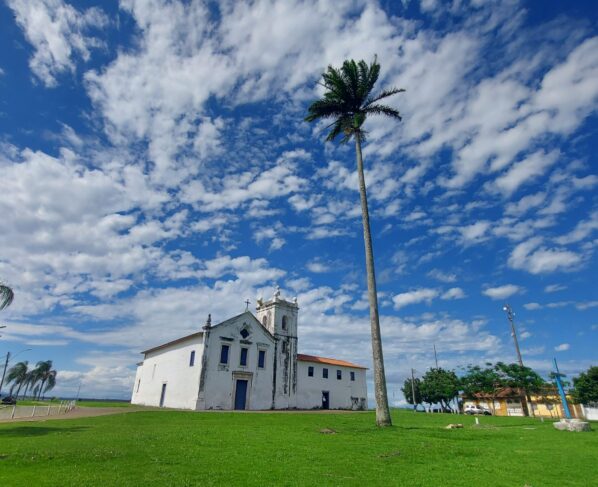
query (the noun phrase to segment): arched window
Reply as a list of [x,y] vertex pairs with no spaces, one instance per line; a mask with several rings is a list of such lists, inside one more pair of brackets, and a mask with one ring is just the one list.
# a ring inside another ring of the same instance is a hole
[[287,330],[287,319],[286,315],[283,315],[282,320],[282,328],[283,330]]
[[267,316],[263,316],[262,321],[263,326],[266,327],[267,327],[268,323],[268,319]]

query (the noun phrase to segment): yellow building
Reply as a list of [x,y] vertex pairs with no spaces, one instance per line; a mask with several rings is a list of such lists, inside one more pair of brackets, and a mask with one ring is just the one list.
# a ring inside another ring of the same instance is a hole
[[[524,416],[524,411],[522,401],[526,401],[519,389],[511,388],[507,387],[496,391],[494,395],[482,393],[475,394],[473,398],[464,398],[463,407],[470,405],[478,405],[491,411],[493,415],[500,416]],[[538,417],[552,418],[557,419],[565,417],[560,397],[557,390],[553,388],[549,388],[540,394],[530,394],[530,400],[531,404],[530,415]],[[572,418],[583,418],[583,413],[581,405],[573,403],[571,397],[567,395],[567,402]]]

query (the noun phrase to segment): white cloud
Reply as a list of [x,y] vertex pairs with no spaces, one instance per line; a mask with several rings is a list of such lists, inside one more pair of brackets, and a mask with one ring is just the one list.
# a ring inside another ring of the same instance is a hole
[[564,245],[580,241],[586,238],[596,230],[598,230],[598,211],[592,213],[589,219],[578,222],[574,229],[569,233],[563,236],[556,238],[555,242],[561,245]]
[[506,173],[495,179],[494,183],[497,189],[507,196],[514,192],[522,185],[533,181],[534,178],[543,175],[548,168],[555,164],[560,155],[559,151],[555,150],[547,154],[543,149],[528,156],[520,162],[513,164]]
[[552,285],[547,285],[544,290],[547,293],[552,293],[567,289],[567,286],[560,284],[550,284]]
[[524,304],[524,308],[528,310],[534,310],[541,309],[542,307],[539,303],[533,302],[528,303]]
[[523,293],[524,289],[518,285],[508,284],[506,285],[486,288],[482,293],[487,296],[494,300],[499,300],[506,299],[513,295]]
[[79,56],[84,60],[88,60],[90,56],[90,49],[102,46],[101,40],[87,34],[90,29],[104,27],[108,21],[106,16],[100,8],[95,7],[80,11],[61,0],[8,0],[8,4],[15,14],[17,23],[23,31],[28,41],[34,48],[34,53],[29,63],[32,71],[46,86],[55,86],[57,82],[57,76],[66,71],[75,71],[75,57]]
[[457,287],[453,287],[448,290],[442,294],[441,299],[446,300],[458,299],[462,299],[466,297],[465,293],[461,288]]
[[423,302],[429,303],[439,295],[439,292],[437,290],[428,288],[424,288],[412,291],[398,294],[393,297],[393,301],[395,309],[399,309],[408,305]]
[[311,261],[306,264],[306,267],[310,272],[315,273],[326,273],[330,271],[331,270],[330,266],[320,261]]
[[563,343],[559,345],[554,347],[554,350],[558,352],[570,350],[570,344],[566,343]]
[[582,260],[581,256],[571,251],[559,248],[552,248],[540,247],[543,238],[535,237],[517,245],[513,250],[508,259],[508,264],[511,268],[524,270],[533,274],[547,273],[559,270],[571,270],[578,266]]
[[437,269],[432,269],[427,275],[432,278],[442,282],[449,283],[456,282],[457,278],[456,274],[452,273],[445,272],[441,270]]

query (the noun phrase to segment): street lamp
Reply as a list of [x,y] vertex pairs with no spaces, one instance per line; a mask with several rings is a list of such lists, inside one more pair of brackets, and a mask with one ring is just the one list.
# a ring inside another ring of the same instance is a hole
[[[7,368],[10,358],[10,352],[7,352],[2,377],[0,381],[0,398],[1,396],[2,387],[3,385]],[[27,351],[31,351],[32,349],[28,348],[30,349],[25,349],[18,352],[13,356],[13,360],[19,354]]]
[[513,313],[512,309],[508,303],[502,308],[506,313],[511,326],[511,334],[513,338],[516,350],[519,366],[524,367],[521,355],[519,346],[515,327],[514,320],[515,313]]
[[[513,338],[517,355],[518,362],[521,368],[525,367],[524,366],[518,342],[516,330],[514,322],[514,318],[515,314],[508,303],[504,305],[503,310],[507,313],[507,317],[510,323],[511,329],[511,334]],[[523,396],[525,397],[526,403],[527,416],[530,416],[530,411],[529,404],[531,404],[531,398],[528,394],[526,388],[522,388]],[[534,415],[532,406],[531,410],[531,414]]]

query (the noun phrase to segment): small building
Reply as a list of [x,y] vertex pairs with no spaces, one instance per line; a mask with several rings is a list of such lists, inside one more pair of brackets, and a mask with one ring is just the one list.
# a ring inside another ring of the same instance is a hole
[[144,359],[138,364],[131,403],[143,405],[198,410],[258,410],[281,409],[338,409],[361,410],[367,409],[366,368],[343,360],[298,354],[298,305],[296,300],[288,301],[281,298],[278,290],[270,301],[259,300],[255,315],[248,311],[212,326],[210,317],[202,330],[143,351]]
[[[496,391],[494,395],[482,393],[476,393],[473,398],[464,398],[463,405],[464,408],[470,405],[477,405],[490,410],[494,416],[524,416],[523,401],[526,401],[520,389],[507,387]],[[537,417],[554,418],[556,419],[565,417],[559,393],[556,389],[550,388],[540,394],[530,394],[530,413]],[[580,405],[573,403],[570,396],[566,395],[570,412],[573,418],[584,418],[583,411]]]

